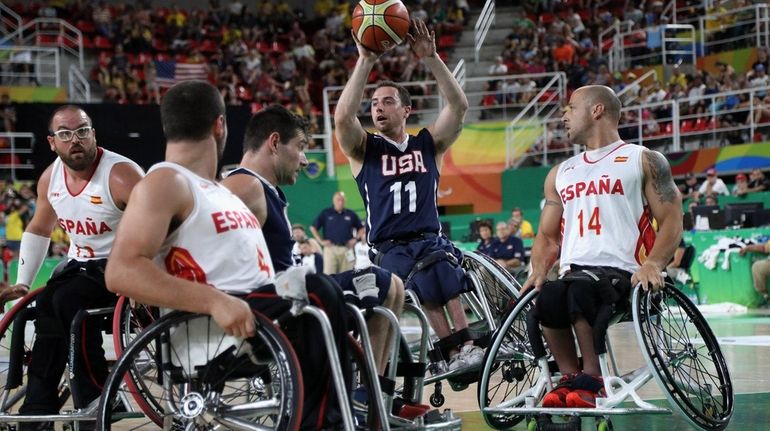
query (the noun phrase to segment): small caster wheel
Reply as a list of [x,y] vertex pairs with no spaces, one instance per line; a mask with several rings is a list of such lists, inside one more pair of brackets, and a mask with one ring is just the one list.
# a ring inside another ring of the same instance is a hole
[[611,421],[608,419],[602,419],[597,422],[597,431],[613,431],[613,427]]
[[445,402],[445,397],[440,393],[435,393],[430,396],[429,402],[430,401],[431,406],[438,408],[442,406]]

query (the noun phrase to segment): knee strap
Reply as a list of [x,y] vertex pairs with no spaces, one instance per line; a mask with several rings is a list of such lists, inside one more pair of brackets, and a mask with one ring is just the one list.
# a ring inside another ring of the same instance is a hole
[[438,250],[431,253],[417,261],[410,272],[405,281],[405,285],[409,283],[413,276],[420,271],[424,270],[437,263],[443,261],[448,261],[453,266],[458,266],[458,259],[452,254],[442,250]]

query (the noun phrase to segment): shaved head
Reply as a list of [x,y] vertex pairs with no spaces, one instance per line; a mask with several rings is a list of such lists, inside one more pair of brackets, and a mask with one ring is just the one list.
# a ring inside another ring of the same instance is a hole
[[576,92],[580,92],[584,100],[588,105],[593,106],[599,104],[603,106],[604,112],[611,121],[618,122],[620,117],[621,102],[620,101],[613,90],[607,86],[597,85],[591,85],[579,88]]

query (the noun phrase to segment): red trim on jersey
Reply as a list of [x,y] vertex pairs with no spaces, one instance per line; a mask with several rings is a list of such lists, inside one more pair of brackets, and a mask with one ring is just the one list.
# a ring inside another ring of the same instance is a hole
[[649,206],[645,206],[641,217],[638,223],[639,232],[634,257],[641,266],[647,258],[648,254],[652,249],[656,238],[656,233],[653,227]]
[[593,161],[588,160],[587,156],[587,152],[583,152],[583,161],[589,164],[593,164],[597,163],[616,151],[617,150],[629,144],[623,143],[603,156],[597,160],[592,162]]
[[169,251],[164,260],[167,272],[173,276],[197,283],[207,284],[206,275],[204,271],[191,255],[188,250],[177,247],[172,247]]
[[65,186],[70,196],[75,197],[79,195],[87,187],[91,180],[97,168],[103,154],[103,150],[101,147],[97,147],[97,156],[93,164],[94,168],[83,187],[76,193],[72,193],[67,182],[67,170],[64,164],[62,162],[62,167],[64,175]]

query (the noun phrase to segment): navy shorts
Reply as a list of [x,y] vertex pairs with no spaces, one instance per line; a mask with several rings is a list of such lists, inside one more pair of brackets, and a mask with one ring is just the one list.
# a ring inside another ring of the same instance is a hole
[[[342,288],[346,296],[353,295],[360,298],[360,306],[367,308],[381,305],[384,301],[389,291],[391,282],[391,272],[376,266],[371,266],[367,268],[346,271],[339,273],[330,275]],[[372,281],[372,275],[377,291],[376,296],[370,296],[358,297],[358,292],[367,288],[366,284]]]
[[385,249],[379,262],[380,266],[391,271],[406,281],[412,270],[417,262],[435,252],[442,251],[450,254],[455,257],[457,265],[445,259],[436,262],[414,274],[405,287],[415,292],[422,303],[444,305],[450,300],[467,291],[468,287],[464,271],[459,264],[462,260],[462,252],[454,246],[452,242],[441,236],[437,236],[413,241],[403,244],[397,244]]

